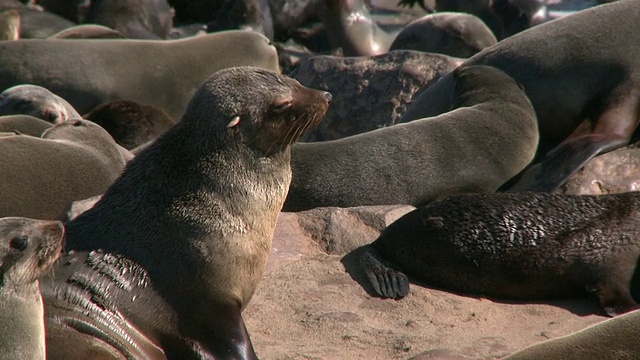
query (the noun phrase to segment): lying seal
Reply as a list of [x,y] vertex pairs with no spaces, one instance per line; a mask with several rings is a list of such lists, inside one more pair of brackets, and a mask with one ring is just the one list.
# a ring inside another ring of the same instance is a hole
[[494,45],[497,41],[495,36],[482,20],[472,14],[443,12],[424,16],[411,22],[400,31],[391,44],[389,51],[402,49],[441,53],[454,57],[467,58],[488,47]]
[[621,360],[631,360],[636,359],[640,353],[640,344],[637,340],[637,332],[640,325],[640,311],[634,311],[599,323],[569,335],[549,340],[533,345],[507,357],[503,360],[536,360],[541,359],[552,360],[612,359]]
[[55,221],[34,220],[26,218],[14,217],[0,218],[0,334],[0,349],[3,359],[45,359],[45,328],[42,298],[39,290],[38,279],[48,272],[61,253],[64,234],[62,223]]
[[40,137],[45,131],[53,126],[53,124],[35,117],[27,115],[6,115],[4,116],[0,116],[0,132],[11,132],[18,134],[30,135],[36,137]]
[[80,114],[64,99],[45,88],[37,85],[24,84],[14,86],[7,89],[0,93],[0,115],[9,115],[18,114],[29,115],[49,122],[54,124],[58,124],[73,118],[77,119],[81,118]]
[[497,69],[485,66],[458,67],[452,74],[456,82],[455,110],[440,116],[392,126],[332,141],[295,144],[292,151],[292,165],[293,177],[289,193],[284,207],[284,211],[299,211],[317,207],[335,206],[344,207],[367,205],[401,204],[420,205],[460,192],[492,192],[527,165],[533,157],[537,145],[538,135],[534,111],[525,94],[509,76]]
[[[474,56],[463,64],[469,65],[486,64],[503,70],[523,86],[536,111],[541,136],[537,159],[542,162],[528,170],[514,190],[550,191],[561,185],[593,156],[626,145],[634,132],[640,119],[640,54],[633,45],[634,39],[640,37],[640,27],[636,26],[640,11],[636,1],[621,1],[588,9],[535,27],[506,39]],[[404,122],[440,114],[452,108],[450,99],[454,83],[452,76],[446,76],[415,98],[400,121]],[[568,33],[573,39],[569,42],[560,40]]]
[[166,112],[152,105],[140,104],[133,101],[122,100],[112,102],[98,106],[83,117],[90,120],[104,128],[114,139],[119,144],[127,149],[133,149],[149,141],[153,140],[158,136],[173,126],[175,122]]
[[43,219],[57,219],[74,200],[78,200],[103,193],[121,173],[126,161],[117,145],[108,133],[97,125],[85,120],[71,120],[46,130],[41,138],[24,135],[16,135],[0,138],[0,169],[0,216],[22,216]]
[[[50,278],[42,282],[46,308],[48,359],[69,358],[93,346],[101,346],[104,352],[132,358],[158,356],[158,347],[170,358],[256,358],[241,315],[254,292],[265,266],[277,217],[284,201],[290,180],[290,145],[307,128],[316,124],[326,112],[331,96],[327,93],[303,87],[297,81],[271,71],[250,67],[240,67],[218,71],[207,80],[193,97],[182,119],[131,161],[121,176],[95,206],[67,224],[67,253]],[[83,339],[80,344],[70,345],[74,338]]]
[[612,316],[638,308],[629,290],[640,252],[640,228],[637,224],[640,214],[640,196],[637,192],[596,196],[560,195],[544,193],[496,193],[458,195],[414,210],[388,226],[370,246],[361,261],[376,293],[385,297],[404,297],[408,292],[407,275],[429,284],[453,291],[507,299],[534,300],[578,296],[595,293],[608,315]]
[[228,31],[179,40],[154,41],[95,39],[79,39],[72,41],[50,39],[0,42],[0,89],[24,83],[40,85],[67,100],[79,113],[83,114],[104,103],[119,100],[130,100],[159,107],[175,119],[179,119],[187,103],[200,84],[215,71],[232,66],[249,65],[274,70],[279,70],[277,51],[264,36],[246,31]]

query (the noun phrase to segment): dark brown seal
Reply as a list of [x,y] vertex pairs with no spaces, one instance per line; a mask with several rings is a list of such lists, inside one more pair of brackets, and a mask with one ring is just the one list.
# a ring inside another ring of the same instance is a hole
[[[151,356],[145,349],[157,352],[156,344],[170,358],[256,358],[241,315],[252,296],[264,270],[277,217],[286,196],[290,180],[290,146],[305,129],[316,124],[327,111],[330,94],[301,86],[297,81],[271,71],[250,67],[240,67],[218,71],[204,83],[191,100],[183,118],[131,161],[121,176],[94,207],[67,224],[67,254],[49,281],[43,281],[47,318],[48,358],[67,358],[93,344],[100,344],[127,357]],[[76,335],[83,339],[83,345],[70,345]]]
[[367,205],[401,204],[422,205],[454,193],[467,192],[492,192],[525,167],[532,159],[536,149],[538,138],[535,114],[529,100],[513,79],[500,70],[485,65],[456,68],[453,73],[456,84],[454,99],[456,109],[440,116],[387,127],[333,141],[294,144],[292,151],[292,163],[293,177],[289,193],[284,207],[284,211],[299,211],[317,207],[335,206],[344,207]]
[[114,139],[120,145],[130,150],[156,138],[174,125],[175,121],[163,110],[152,105],[141,104],[133,101],[124,100],[120,100],[101,105],[84,115],[84,118],[96,123],[105,129]]
[[2,359],[45,359],[44,309],[38,283],[38,279],[48,272],[61,253],[64,234],[64,229],[62,223],[55,221],[36,220],[19,217],[0,218],[0,334],[0,350]]
[[637,334],[640,323],[640,311],[634,311],[591,326],[569,335],[549,340],[533,345],[507,357],[503,360],[568,360],[601,359],[632,360],[637,359],[640,352],[640,344],[637,340]]
[[[624,146],[629,142],[640,120],[640,48],[635,47],[635,39],[640,36],[637,20],[640,16],[640,7],[636,1],[622,1],[595,7],[535,27],[506,39],[474,56],[463,64],[470,65],[490,65],[503,70],[523,86],[536,111],[541,136],[536,162],[542,161],[530,169],[521,179],[515,190],[549,191],[558,187],[591,158],[597,154]],[[451,109],[452,77],[446,76],[416,97],[402,118],[403,122],[443,113]],[[571,34],[571,41],[564,41],[566,34]]]
[[594,292],[610,317],[639,307],[629,291],[640,252],[640,195],[635,193],[594,196],[560,195],[544,193],[496,193],[459,195],[414,210],[393,223],[371,244],[361,261],[376,292],[384,297],[404,297],[408,292],[407,275],[425,283],[458,292],[508,299],[533,300],[579,296]]

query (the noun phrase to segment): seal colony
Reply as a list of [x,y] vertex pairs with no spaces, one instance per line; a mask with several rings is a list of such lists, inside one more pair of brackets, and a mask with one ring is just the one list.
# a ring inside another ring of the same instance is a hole
[[128,358],[166,356],[170,358],[256,358],[241,315],[252,296],[264,270],[276,221],[291,182],[290,146],[306,128],[317,125],[326,112],[331,98],[329,93],[304,87],[295,80],[271,71],[250,67],[237,67],[216,72],[199,89],[190,102],[182,119],[130,161],[122,175],[94,207],[67,224],[67,252],[52,276],[42,283],[46,309],[48,358],[54,359],[85,355],[93,350],[106,356],[116,353]]
[[343,207],[367,205],[400,204],[422,205],[454,193],[467,192],[492,192],[523,169],[533,158],[538,141],[535,113],[525,94],[510,77],[500,70],[487,66],[461,66],[451,73],[455,83],[454,110],[439,116],[396,125],[332,141],[294,144],[292,151],[292,163],[293,179],[283,211],[300,211],[318,207],[334,206]]
[[384,230],[363,255],[362,265],[376,293],[382,296],[395,298],[407,295],[409,288],[407,275],[419,281],[453,291],[499,298],[525,300],[536,300],[586,295],[590,293],[597,295],[607,314],[613,316],[635,309],[639,306],[631,295],[630,288],[640,253],[640,197],[636,192],[597,196],[561,195],[542,193],[495,193],[458,195],[417,209],[403,216]]
[[[538,26],[503,40],[470,58],[464,65],[490,65],[503,70],[523,86],[536,111],[540,133],[540,144],[535,165],[524,174],[513,190],[551,191],[561,185],[576,171],[595,155],[624,146],[629,142],[640,120],[640,50],[633,43],[640,35],[637,20],[640,16],[640,7],[635,0],[622,0],[610,4],[594,7]],[[443,113],[451,109],[451,96],[454,82],[452,76],[445,76],[414,99],[401,120],[405,122]]]
[[38,279],[48,272],[61,253],[64,234],[64,228],[61,222],[55,221],[36,220],[19,217],[5,217],[0,219],[0,335],[0,350],[2,359],[45,359],[44,309],[38,283]]

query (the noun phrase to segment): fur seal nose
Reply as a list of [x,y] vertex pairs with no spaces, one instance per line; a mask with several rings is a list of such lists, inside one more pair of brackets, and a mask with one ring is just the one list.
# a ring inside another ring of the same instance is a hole
[[330,102],[331,102],[332,98],[332,94],[328,92],[324,92],[324,95],[327,101]]

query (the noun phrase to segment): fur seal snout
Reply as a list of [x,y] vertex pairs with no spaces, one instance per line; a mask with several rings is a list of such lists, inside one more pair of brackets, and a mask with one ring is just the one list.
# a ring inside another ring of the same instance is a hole
[[48,271],[61,254],[64,231],[62,223],[55,221],[35,220],[19,217],[6,217],[0,219],[0,335],[0,349],[2,358],[13,359],[45,359],[45,352],[44,317],[42,300],[37,280]]
[[511,299],[536,300],[596,294],[605,310],[611,316],[629,311],[639,307],[629,291],[640,253],[640,197],[637,192],[595,196],[559,195],[544,193],[495,193],[458,195],[417,209],[407,214],[386,228],[363,256],[362,264],[376,292],[385,297],[404,297],[408,292],[407,275],[430,284],[458,292]]
[[[66,338],[89,327],[98,328],[102,335],[90,334],[96,342],[103,341],[117,352],[135,354],[140,348],[132,336],[126,337],[130,342],[120,342],[121,334],[136,329],[165,352],[168,358],[256,358],[241,313],[251,299],[265,267],[277,218],[284,202],[291,178],[290,146],[305,129],[321,120],[327,110],[331,96],[326,92],[305,88],[295,80],[272,71],[251,67],[238,67],[215,72],[192,97],[182,119],[129,162],[125,170],[94,207],[68,223],[67,249],[72,251],[43,288],[47,309],[47,331],[48,351],[59,357],[70,357]],[[118,263],[134,264],[138,278],[126,281],[131,287],[127,290],[107,285],[116,282],[102,270],[108,261],[89,261],[99,249],[101,259],[116,258]],[[114,332],[95,318],[119,317],[132,326]],[[87,313],[80,324],[65,321]],[[65,298],[64,293],[76,293],[82,300]],[[109,298],[109,306],[100,306],[103,298]],[[132,301],[133,295],[145,301]]]

